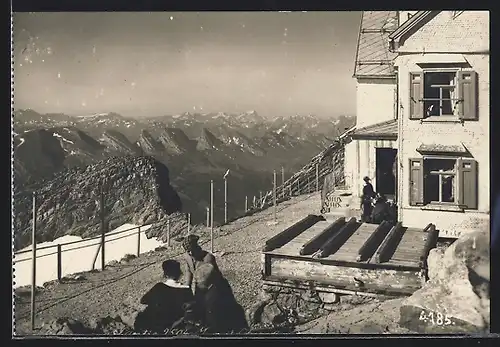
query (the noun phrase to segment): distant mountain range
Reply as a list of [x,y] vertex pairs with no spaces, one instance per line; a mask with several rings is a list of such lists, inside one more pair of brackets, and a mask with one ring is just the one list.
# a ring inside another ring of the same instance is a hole
[[[138,119],[127,118],[113,112],[81,116],[72,116],[64,114],[41,114],[31,109],[17,110],[14,114],[14,167],[15,191],[22,191],[34,189],[51,180],[55,174],[68,168],[86,166],[112,156],[151,156],[168,166],[171,183],[181,198],[185,212],[192,212],[194,222],[203,221],[206,207],[209,202],[209,180],[216,180],[215,198],[222,203],[223,195],[221,180],[224,172],[230,168],[228,200],[231,214],[240,213],[244,210],[244,195],[250,198],[261,190],[269,189],[272,183],[272,171],[284,168],[288,177],[329,144],[340,133],[355,123],[355,117],[340,116],[335,119],[322,119],[311,115],[286,117],[264,118],[254,111],[232,114],[222,112],[205,114],[187,112],[182,114]],[[214,217],[219,221],[222,214],[218,208]]]

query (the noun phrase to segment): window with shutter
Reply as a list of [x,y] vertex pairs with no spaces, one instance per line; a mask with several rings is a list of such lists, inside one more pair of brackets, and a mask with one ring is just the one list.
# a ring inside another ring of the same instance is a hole
[[409,183],[410,190],[409,202],[411,206],[423,205],[423,190],[424,186],[423,167],[423,158],[410,158],[409,161],[410,168]]
[[477,73],[473,71],[458,71],[458,92],[460,100],[459,107],[459,118],[465,120],[478,120],[477,97]]
[[457,163],[458,169],[459,182],[458,197],[459,204],[463,207],[469,209],[478,209],[478,193],[477,189],[478,185],[477,174],[477,162],[472,159],[458,159]]
[[410,119],[424,119],[423,106],[423,84],[422,86],[423,80],[423,72],[411,72],[409,77],[410,79]]

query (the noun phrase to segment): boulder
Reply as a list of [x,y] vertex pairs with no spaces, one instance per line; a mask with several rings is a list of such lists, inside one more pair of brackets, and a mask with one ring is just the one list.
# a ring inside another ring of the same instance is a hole
[[279,307],[277,303],[273,302],[264,306],[261,316],[261,323],[266,324],[275,325],[283,322],[285,318],[284,314]]
[[261,322],[262,314],[265,306],[273,300],[271,295],[262,291],[257,297],[254,304],[246,310],[246,318],[249,325],[253,325]]
[[147,305],[137,304],[130,304],[122,303],[121,308],[117,311],[116,316],[120,318],[121,322],[122,322],[135,330],[142,330],[147,328],[148,322],[144,320],[145,314],[143,313],[147,310]]
[[123,322],[120,316],[113,317],[107,316],[108,317],[101,318],[92,322],[91,326],[95,332],[99,334],[110,335],[124,335],[133,334],[134,330],[129,326]]
[[49,322],[43,323],[39,332],[40,335],[72,335],[91,334],[95,332],[88,327],[85,326],[82,322],[69,318],[64,317]]
[[490,322],[489,265],[490,259],[489,248],[490,250],[489,232],[481,232],[477,231],[463,235],[445,251],[433,250],[428,260],[429,280],[423,287],[403,302],[400,311],[400,325],[411,330],[421,333],[438,333],[479,332],[488,330]]

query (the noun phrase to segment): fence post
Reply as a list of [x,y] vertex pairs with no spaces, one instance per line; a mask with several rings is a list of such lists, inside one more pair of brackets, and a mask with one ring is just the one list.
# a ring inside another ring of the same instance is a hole
[[101,184],[100,197],[100,206],[101,212],[100,210],[101,217],[100,215],[101,223],[101,267],[103,271],[105,268],[105,213],[104,208],[105,210],[104,201],[104,184]]
[[228,219],[227,206],[228,206],[227,202],[228,198],[227,193],[227,179],[225,176],[224,181],[224,223],[227,224]]
[[139,257],[140,253],[140,249],[141,233],[141,228],[139,225],[138,229],[138,233],[137,236],[138,234],[137,245],[137,257]]
[[33,196],[32,227],[32,274],[31,297],[31,328],[33,332],[35,328],[35,314],[36,306],[35,302],[36,290],[36,222],[37,218],[36,201],[36,194],[37,193],[33,192]]
[[206,210],[206,224],[207,228],[210,227],[210,209],[207,205]]
[[188,213],[187,216],[187,232],[188,236],[190,234],[191,218],[190,213]]
[[284,200],[285,196],[285,175],[284,168],[282,165],[281,169],[282,181],[282,197]]
[[57,277],[58,281],[61,281],[62,277],[62,248],[60,244],[58,244],[57,247]]
[[277,183],[276,170],[274,170],[273,173],[273,213],[275,223],[277,220],[276,209],[277,211],[276,196],[276,187]]
[[168,216],[167,219],[167,247],[170,247],[171,244],[170,239],[170,216]]
[[248,196],[245,196],[245,213],[247,213],[248,209]]
[[319,162],[317,162],[316,165],[316,192],[319,192]]
[[210,185],[210,233],[210,241],[211,253],[215,252],[214,251],[213,233],[214,227],[214,184],[213,180],[211,180]]

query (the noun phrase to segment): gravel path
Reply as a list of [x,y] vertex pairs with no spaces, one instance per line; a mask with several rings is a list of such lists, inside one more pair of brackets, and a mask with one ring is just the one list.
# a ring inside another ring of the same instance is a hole
[[[128,264],[111,267],[102,272],[84,273],[85,280],[77,283],[63,283],[50,286],[37,295],[37,309],[36,324],[38,328],[42,323],[61,317],[68,317],[89,323],[94,319],[116,314],[123,303],[133,305],[139,302],[141,296],[152,286],[161,279],[161,260],[179,257],[182,252],[178,245],[173,245],[170,249],[145,254],[138,258],[131,260]],[[241,218],[217,231],[214,246],[219,266],[231,284],[237,299],[244,308],[251,305],[261,286],[260,279],[260,250],[266,240],[311,213],[318,213],[320,204],[320,194],[312,194],[294,198],[277,206],[277,224],[273,225],[273,209],[271,208],[248,217]],[[15,325],[16,335],[31,334],[30,323],[30,295],[15,299]],[[202,243],[208,241],[208,234],[205,229],[201,236]],[[209,249],[209,245],[205,244],[204,248]]]

